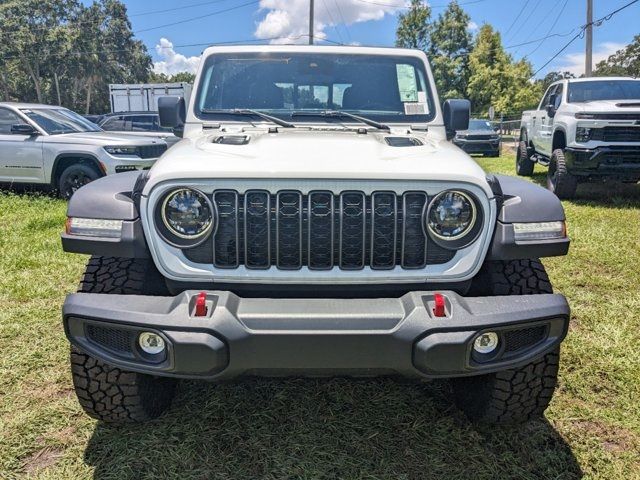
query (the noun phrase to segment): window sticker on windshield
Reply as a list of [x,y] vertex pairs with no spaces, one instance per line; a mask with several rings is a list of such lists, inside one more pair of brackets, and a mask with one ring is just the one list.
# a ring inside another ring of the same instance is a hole
[[404,105],[405,115],[428,115],[428,108],[426,103],[420,102],[405,102]]
[[396,64],[398,85],[400,96],[402,102],[418,102],[418,96],[416,76],[415,70],[413,66],[405,64]]

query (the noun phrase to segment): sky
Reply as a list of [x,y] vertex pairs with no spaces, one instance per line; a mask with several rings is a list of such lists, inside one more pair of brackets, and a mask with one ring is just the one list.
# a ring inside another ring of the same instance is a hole
[[[307,43],[309,0],[123,0],[127,6],[135,35],[145,43],[153,57],[155,71],[170,74],[182,71],[196,71],[201,51],[209,44],[230,42],[281,43]],[[490,23],[502,34],[503,44],[516,59],[526,57],[537,71],[577,33],[586,20],[586,0],[458,0],[471,18],[469,29],[473,34],[484,23]],[[332,42],[357,45],[390,46],[394,44],[398,14],[406,10],[407,0],[315,0],[315,31],[317,37]],[[594,28],[593,65],[628,44],[640,31],[640,1]],[[539,73],[539,77],[550,71],[570,71],[577,75],[584,73],[584,39],[579,38]],[[593,0],[595,21],[632,0]],[[429,0],[435,18],[444,10],[449,0]],[[514,45],[535,41],[549,35],[555,36],[519,47]]]

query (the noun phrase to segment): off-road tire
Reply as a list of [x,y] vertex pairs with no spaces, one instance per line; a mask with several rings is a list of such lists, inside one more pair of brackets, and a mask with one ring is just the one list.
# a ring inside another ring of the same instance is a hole
[[516,153],[516,171],[517,175],[522,176],[532,176],[533,174],[535,163],[531,160],[529,155],[527,143],[524,141],[520,141],[517,148]]
[[[479,376],[451,379],[455,403],[472,421],[503,424],[520,423],[542,416],[552,397],[557,381],[559,358],[559,348],[522,367]],[[553,293],[552,287],[543,265],[538,259],[485,262],[481,271],[474,280],[470,294],[476,296],[539,294]]]
[[94,167],[80,163],[74,163],[64,169],[59,178],[56,187],[60,197],[67,200],[81,187],[97,179],[101,176],[99,172]]
[[[157,377],[124,370],[107,364],[83,352],[76,347],[72,347],[70,357],[73,384],[80,404],[86,413],[96,419],[109,423],[126,423],[146,421],[158,417],[169,407],[174,395],[176,384],[174,379]],[[78,291],[87,293],[160,295],[166,292],[164,281],[150,260],[93,256],[88,263]]]
[[567,167],[564,152],[561,148],[553,151],[549,166],[547,177],[547,188],[554,193],[561,199],[570,199],[574,197],[576,193],[578,183],[577,178],[569,173]]

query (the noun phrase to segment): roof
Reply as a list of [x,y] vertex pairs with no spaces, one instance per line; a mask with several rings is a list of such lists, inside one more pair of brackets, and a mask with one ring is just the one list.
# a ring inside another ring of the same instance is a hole
[[288,52],[305,53],[350,54],[387,55],[399,55],[420,57],[424,58],[424,52],[417,49],[411,49],[392,47],[375,47],[336,45],[293,45],[271,44],[269,45],[242,45],[220,46],[212,46],[205,49],[202,56],[205,56],[216,53],[244,53]]
[[122,111],[120,112],[116,112],[108,113],[100,115],[100,116],[107,117],[123,115],[158,115],[158,111]]
[[0,102],[0,106],[6,106],[16,108],[33,108],[46,109],[50,109],[67,108],[56,105],[37,104],[33,103],[15,102]]
[[595,81],[619,81],[623,80],[640,81],[640,79],[631,77],[588,77],[583,78],[567,79],[570,83],[575,83]]

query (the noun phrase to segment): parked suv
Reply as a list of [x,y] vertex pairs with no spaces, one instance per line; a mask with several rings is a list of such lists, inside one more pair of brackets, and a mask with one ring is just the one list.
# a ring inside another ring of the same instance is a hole
[[498,157],[500,154],[500,147],[501,143],[500,136],[494,129],[489,121],[476,119],[471,119],[467,130],[457,132],[453,140],[453,143],[469,154],[482,154],[489,157]]
[[112,134],[104,132],[97,125],[64,107],[6,102],[0,104],[0,183],[15,183],[46,184],[57,189],[63,198],[69,198],[80,187],[100,177],[110,174],[149,168],[168,147],[162,140]]
[[171,128],[161,127],[158,114],[154,112],[121,112],[103,115],[97,123],[104,130],[127,134],[133,133],[137,136],[142,136],[161,139],[171,146],[180,140],[173,132]]
[[566,79],[552,84],[546,92],[537,110],[523,112],[519,146],[516,157],[516,171],[519,175],[528,176],[532,174],[535,162],[548,167],[547,187],[561,198],[573,198],[579,182],[610,180],[637,183],[640,179],[640,79],[596,77],[579,79]]
[[540,257],[566,254],[569,244],[562,205],[555,195],[529,182],[510,177],[486,174],[469,156],[446,140],[469,125],[469,101],[448,99],[441,108],[427,58],[422,51],[404,49],[308,46],[238,46],[208,48],[204,53],[189,107],[179,98],[160,98],[160,118],[166,127],[183,127],[184,139],[149,170],[108,177],[81,188],[69,203],[67,229],[62,238],[65,251],[91,254],[79,292],[68,295],[63,308],[64,329],[72,345],[71,369],[78,400],[89,415],[107,422],[143,421],[160,415],[171,403],[177,379],[223,380],[242,375],[350,376],[399,375],[423,379],[450,378],[457,404],[475,421],[519,422],[542,414],[552,397],[558,371],[559,346],[567,331],[570,310],[564,296],[554,293]]

